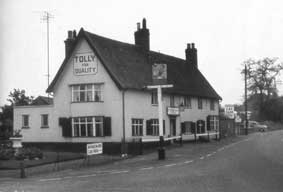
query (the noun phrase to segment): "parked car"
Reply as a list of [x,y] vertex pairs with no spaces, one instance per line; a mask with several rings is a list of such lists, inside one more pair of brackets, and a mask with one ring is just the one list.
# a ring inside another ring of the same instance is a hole
[[261,124],[260,123],[255,121],[251,121],[250,124],[251,128],[255,129],[254,130],[263,132],[267,131],[268,128],[267,125]]

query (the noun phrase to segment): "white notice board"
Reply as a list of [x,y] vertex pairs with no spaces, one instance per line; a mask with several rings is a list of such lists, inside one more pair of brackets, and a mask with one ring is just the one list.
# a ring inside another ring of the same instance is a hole
[[103,151],[103,147],[102,143],[90,143],[92,144],[87,144],[86,149],[88,157],[90,155],[102,154]]

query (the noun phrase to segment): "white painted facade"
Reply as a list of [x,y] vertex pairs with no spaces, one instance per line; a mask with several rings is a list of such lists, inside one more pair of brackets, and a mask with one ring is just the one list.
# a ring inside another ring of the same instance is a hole
[[[99,60],[97,67],[97,73],[89,75],[74,75],[73,70],[73,56],[77,54],[86,53],[91,53],[93,52],[86,40],[81,40],[75,49],[72,56],[60,75],[59,79],[55,85],[53,92],[53,105],[31,106],[18,106],[14,107],[14,129],[22,129],[23,139],[24,142],[120,142],[123,138],[123,129],[125,129],[125,137],[126,141],[132,141],[133,139],[142,136],[132,136],[132,119],[143,119],[143,137],[149,138],[158,136],[146,136],[146,120],[158,118],[158,106],[151,104],[151,91],[124,90],[124,120],[125,126],[123,126],[123,91],[118,88]],[[85,117],[88,116],[104,116],[111,117],[111,136],[97,137],[62,137],[62,128],[59,124],[59,117]],[[193,121],[202,120],[206,121],[208,115],[213,115],[218,116],[219,112],[219,106],[218,101],[214,100],[214,109],[212,110],[210,105],[211,99],[202,98],[203,108],[198,110],[198,98],[191,96],[191,108],[185,108],[181,111],[179,116],[175,116],[176,122],[176,135],[181,134],[181,123],[187,121]],[[71,85],[78,84],[91,84],[94,83],[102,83],[102,101],[98,102],[72,102],[72,89]],[[163,95],[163,115],[165,122],[165,137],[172,134],[172,129],[170,132],[170,116],[167,115],[166,107],[170,106],[170,95]],[[48,114],[48,128],[41,128],[41,114]],[[29,128],[23,128],[23,115],[29,115]],[[175,106],[179,108],[180,95],[175,95]],[[194,138],[192,134],[192,139]]]

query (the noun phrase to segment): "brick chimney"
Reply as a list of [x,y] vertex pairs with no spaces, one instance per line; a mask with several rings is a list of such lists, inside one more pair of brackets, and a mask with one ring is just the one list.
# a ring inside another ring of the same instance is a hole
[[69,56],[71,50],[74,44],[76,37],[76,32],[75,30],[73,31],[68,31],[68,36],[66,40],[64,41],[65,43],[65,57]]
[[189,44],[187,44],[187,47],[185,51],[186,57],[186,61],[187,63],[195,66],[198,67],[197,56],[197,49],[195,48],[195,44],[193,43]]
[[142,21],[142,28],[140,28],[140,23],[137,23],[137,30],[134,34],[135,38],[135,45],[141,46],[142,47],[146,50],[150,50],[150,46],[149,31],[146,27],[146,21],[145,17]]

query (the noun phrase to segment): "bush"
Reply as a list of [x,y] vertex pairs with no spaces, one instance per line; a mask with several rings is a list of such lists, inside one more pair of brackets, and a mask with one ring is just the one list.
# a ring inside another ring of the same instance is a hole
[[32,147],[28,148],[20,148],[18,152],[17,153],[16,155],[15,153],[15,158],[18,160],[29,159],[31,160],[37,158],[41,159],[43,158],[43,154],[41,150],[35,147]]
[[14,150],[11,148],[0,148],[0,160],[8,160],[12,158],[13,158],[14,154]]

